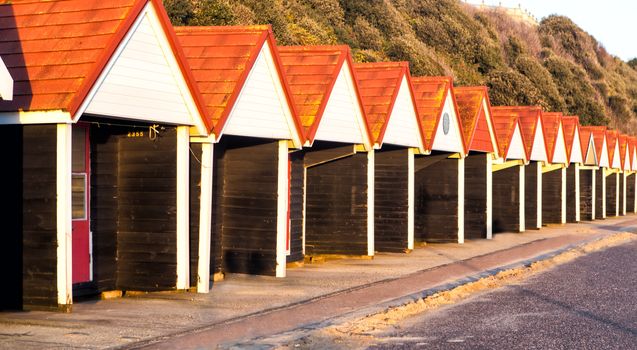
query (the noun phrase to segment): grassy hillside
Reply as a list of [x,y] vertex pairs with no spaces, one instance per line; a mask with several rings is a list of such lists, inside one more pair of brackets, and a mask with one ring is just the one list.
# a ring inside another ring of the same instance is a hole
[[591,36],[566,17],[553,16],[543,19],[539,26],[532,26],[518,22],[504,14],[490,10],[479,10],[455,0],[163,0],[174,25],[224,25],[271,24],[280,45],[302,45],[343,43],[352,47],[356,62],[395,60],[410,61],[412,75],[452,75],[457,85],[488,85],[493,105],[540,105],[549,111],[557,111],[580,116],[582,123],[596,125],[610,125],[626,132],[637,132],[637,63],[633,60],[629,64],[611,55]]

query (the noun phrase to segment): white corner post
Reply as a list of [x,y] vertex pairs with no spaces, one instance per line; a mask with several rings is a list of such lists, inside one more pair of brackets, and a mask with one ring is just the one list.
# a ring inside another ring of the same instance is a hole
[[591,171],[592,175],[592,180],[591,193],[592,191],[591,200],[591,220],[596,220],[596,174],[597,170],[596,169],[592,169]]
[[561,223],[564,224],[566,223],[566,193],[567,187],[566,180],[567,182],[566,166],[561,167]]
[[177,279],[176,288],[182,290],[190,289],[189,263],[190,265],[189,254],[189,158],[190,153],[189,130],[189,126],[177,126],[177,133],[177,198],[176,228],[177,238],[176,242],[177,260]]
[[465,160],[461,156],[458,160],[458,211],[457,215],[458,219],[458,244],[464,244],[465,237],[464,236],[464,205],[465,193],[464,189],[465,183]]
[[633,195],[633,204],[634,202],[633,211],[635,213],[637,213],[637,173],[635,173],[633,177],[634,183],[634,187],[632,195]]
[[[486,239],[492,239],[493,235],[493,187],[492,158],[491,154],[486,154]],[[524,202],[521,200],[521,206],[524,207]]]
[[276,269],[275,273],[276,277],[282,278],[286,276],[287,252],[286,248],[288,237],[288,230],[289,188],[289,167],[288,144],[287,140],[279,140],[278,145],[278,175],[277,198],[277,218],[276,223],[277,227],[276,244]]
[[408,148],[408,180],[407,184],[408,188],[408,210],[407,233],[408,249],[413,251],[414,247],[415,221],[415,153],[413,148]]
[[307,204],[306,206],[307,200],[307,168],[303,166],[303,194],[302,207],[303,205],[302,212],[302,253],[304,257],[306,253],[306,228]]
[[536,228],[541,229],[542,227],[542,171],[542,165],[541,161],[536,163],[537,181],[536,187],[537,195],[537,203],[536,207],[537,213],[536,211],[537,219]]
[[627,187],[626,183],[627,179],[627,176],[625,171],[623,171],[622,174],[622,193],[621,195],[623,199],[621,200],[622,206],[621,211],[621,215],[626,215],[627,208],[626,204],[627,196]]
[[575,219],[576,223],[581,221],[580,199],[580,165],[579,163],[575,163],[574,165],[573,163],[575,175],[574,183],[575,181]]
[[606,217],[606,169],[602,168],[601,167],[601,171],[602,177],[601,175],[602,181],[601,185],[602,187],[602,213],[601,217],[605,219]]
[[367,151],[367,190],[368,194],[367,199],[367,256],[374,256],[375,248],[374,242],[375,238],[374,234],[374,219],[375,211],[374,213],[375,201],[375,154],[373,150]]
[[57,303],[59,308],[70,308],[73,299],[72,292],[72,184],[72,124],[57,124],[56,141],[56,221],[57,257],[56,276],[57,274]]
[[208,293],[210,289],[210,272],[211,258],[210,251],[211,245],[212,223],[213,189],[213,166],[214,144],[208,142],[200,144],[202,148],[201,159],[201,171],[200,200],[198,252],[197,269],[197,293]]
[[525,232],[525,171],[526,165],[519,165],[519,182],[518,186],[519,196],[519,232]]

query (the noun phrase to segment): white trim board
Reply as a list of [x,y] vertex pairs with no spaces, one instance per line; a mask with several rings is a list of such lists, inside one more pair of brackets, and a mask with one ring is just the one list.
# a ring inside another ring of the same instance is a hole
[[458,219],[458,243],[463,245],[465,240],[464,227],[464,210],[465,188],[465,162],[463,157],[457,159],[458,163],[457,165],[458,167],[458,211],[457,215]]
[[372,150],[367,152],[367,223],[367,256],[373,256],[375,252],[375,233],[374,229],[375,201],[375,152]]
[[526,228],[525,225],[525,170],[526,166],[520,164],[519,169],[519,182],[518,186],[519,196],[519,232],[524,232]]
[[199,219],[199,235],[198,258],[197,281],[197,293],[208,293],[210,288],[210,269],[211,255],[210,250],[212,226],[213,188],[213,165],[214,145],[210,143],[202,143],[201,164],[200,208]]
[[287,230],[288,226],[288,221],[289,179],[289,166],[288,145],[286,140],[279,140],[278,145],[278,171],[277,194],[277,214],[276,223],[277,227],[276,242],[276,269],[275,276],[281,278],[286,276],[287,250],[286,246],[287,244],[288,234]]
[[408,152],[408,217],[407,230],[408,228],[408,245],[407,249],[412,250],[414,249],[415,221],[415,152],[414,148],[409,148]]
[[177,129],[176,163],[177,168],[176,203],[177,210],[176,217],[176,241],[177,269],[176,273],[177,277],[176,286],[177,289],[185,290],[190,288],[190,264],[189,253],[190,249],[189,232],[189,165],[190,150],[189,145],[189,128],[186,126],[178,126]]
[[56,251],[57,305],[63,307],[70,306],[73,300],[72,285],[72,187],[72,124],[57,124],[56,149],[56,233],[57,248]]

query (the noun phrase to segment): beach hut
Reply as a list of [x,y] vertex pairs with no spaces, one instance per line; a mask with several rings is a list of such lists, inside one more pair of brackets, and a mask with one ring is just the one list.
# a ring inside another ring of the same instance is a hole
[[375,249],[374,230],[374,155],[371,137],[360,97],[349,46],[284,46],[279,49],[284,70],[306,138],[304,149],[291,154],[291,178],[293,183],[291,194],[291,250],[288,263],[303,262],[304,254],[311,261],[322,256],[344,256],[369,258],[373,257]]
[[568,162],[568,166],[566,170],[566,220],[571,223],[581,221],[581,215],[580,211],[581,207],[580,198],[581,200],[580,185],[580,172],[584,162],[584,156],[582,151],[587,144],[582,145],[579,128],[579,116],[563,116],[562,121]]
[[493,232],[525,232],[525,172],[530,154],[523,139],[518,114],[514,112],[493,108],[493,117],[496,134],[498,139],[500,159],[492,165],[493,177]]
[[[595,141],[592,130],[588,127],[578,126],[582,155],[582,163],[579,167],[579,204],[580,220],[584,220],[591,221],[596,219],[596,214],[600,216],[599,211],[596,213],[596,191],[598,187],[597,175],[599,172],[599,163],[595,145]],[[569,210],[568,207],[569,203],[567,203],[567,219]],[[571,182],[567,180],[567,187]]]
[[629,149],[629,136],[624,134],[620,134],[618,138],[619,150],[621,166],[619,194],[620,197],[619,202],[619,215],[624,216],[627,212],[627,182],[629,181],[631,173],[630,154]]
[[464,230],[465,168],[464,161],[466,150],[463,133],[453,89],[453,83],[451,77],[419,77],[412,79],[416,103],[429,155],[415,157],[415,164],[415,238],[417,242],[431,241],[464,243]]
[[492,224],[493,211],[492,198],[492,164],[499,159],[498,144],[494,129],[487,88],[483,86],[463,87],[454,88],[454,93],[458,107],[458,112],[461,120],[465,143],[469,154],[464,158],[465,174],[471,174],[465,177],[464,230],[465,238],[484,238],[491,239],[493,231]]
[[[214,128],[207,140],[202,140],[202,147],[207,147],[207,142],[214,141],[214,151],[202,148],[193,151],[203,160],[200,173],[202,194],[197,218],[202,233],[212,231],[210,259],[206,251],[201,257],[202,271],[199,280],[206,278],[206,274],[243,273],[285,277],[290,244],[289,234],[291,207],[289,202],[291,185],[289,151],[302,148],[303,138],[301,128],[287,84],[283,77],[282,68],[272,31],[269,26],[231,26],[227,27],[176,27],[176,32],[206,104],[206,114]],[[204,271],[206,261],[210,261],[210,271]],[[209,168],[202,167],[205,162]],[[208,286],[201,286],[204,291]]]
[[374,230],[375,250],[381,252],[402,252],[414,249],[414,154],[425,154],[424,138],[418,118],[412,91],[408,62],[388,62],[386,63],[363,63],[354,65],[358,85],[368,124],[371,132],[374,149]]
[[201,114],[203,103],[193,83],[167,15],[159,0],[132,0],[113,3],[94,0],[78,2],[17,0],[0,6],[0,51],[15,82],[13,101],[0,101],[0,142],[5,150],[6,167],[0,176],[7,189],[2,196],[4,241],[0,250],[0,259],[5,270],[1,306],[29,309],[53,309],[70,311],[74,298],[80,295],[115,290],[157,291],[189,288],[189,137],[206,135],[207,125]]
[[542,169],[542,216],[543,224],[562,224],[566,223],[566,168],[568,161],[564,131],[562,124],[562,113],[555,113],[545,112],[543,115],[543,128],[547,147],[548,157],[548,163]]
[[529,155],[529,161],[525,169],[525,229],[540,229],[542,226],[542,170],[544,165],[548,162],[548,158],[542,120],[542,111],[541,107],[533,106],[504,106],[506,107],[492,107],[492,111],[495,113],[496,108],[500,111],[505,112],[515,112],[518,116],[523,139]]
[[[580,128],[584,130],[590,131],[592,135],[594,143],[594,154],[597,158],[597,165],[600,169],[595,174],[595,219],[602,219],[606,218],[606,207],[607,203],[606,196],[607,189],[606,184],[606,174],[610,166],[605,126],[588,126]],[[588,164],[591,153],[589,152],[585,161]]]
[[13,99],[13,78],[12,78],[1,57],[0,58],[0,100],[8,101]]
[[606,192],[606,216],[619,216],[620,210],[621,176],[620,178],[621,168],[621,159],[619,143],[619,133],[614,130],[606,130],[606,142],[608,153],[609,165],[604,174],[606,180],[605,184]]

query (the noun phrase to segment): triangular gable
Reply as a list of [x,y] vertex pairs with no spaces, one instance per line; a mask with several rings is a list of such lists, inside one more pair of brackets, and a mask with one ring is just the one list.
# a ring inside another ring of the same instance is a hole
[[602,140],[602,146],[601,153],[599,157],[599,166],[602,167],[610,167],[608,150],[606,137],[604,136]]
[[609,165],[610,168],[621,169],[621,159],[619,153],[618,135],[617,131],[607,130],[605,134],[606,138],[606,142],[608,155]]
[[407,62],[383,62],[381,63],[363,63],[354,65],[355,73],[368,125],[376,148],[380,148],[384,143],[403,146],[420,148],[423,153],[425,149],[419,126],[409,79]]
[[630,145],[631,155],[631,170],[637,170],[637,139],[631,137]]
[[570,163],[583,163],[583,157],[582,146],[580,141],[579,128],[576,127],[574,131],[574,136],[572,140],[570,154]]
[[462,124],[462,129],[464,133],[464,140],[469,151],[494,152],[498,149],[497,141],[493,127],[493,121],[491,116],[490,107],[487,90],[483,85],[476,87],[464,87],[454,88],[454,93],[458,107],[458,111]]
[[504,159],[517,159],[526,160],[528,159],[528,155],[520,129],[518,116],[516,113],[495,109],[493,109],[493,114],[492,118],[496,135],[498,139],[499,152],[499,156]]
[[544,135],[544,131],[542,119],[538,117],[537,119],[535,131],[530,159],[534,161],[547,161],[549,160],[545,141],[546,139]]
[[592,165],[596,166],[599,165],[598,158],[596,154],[594,140],[592,134],[589,139],[588,146],[588,151],[586,154],[585,163],[583,164],[588,165]]
[[546,143],[546,147],[548,154],[548,159],[549,163],[567,163],[567,157],[563,130],[561,121],[562,115],[561,113],[543,113],[542,120],[543,129]]
[[613,154],[612,161],[612,165],[611,167],[615,169],[622,169],[621,160],[619,145],[616,138]]
[[13,99],[13,80],[1,57],[0,58],[0,100],[8,101]]
[[558,132],[556,138],[552,160],[552,163],[557,163],[568,164],[568,157],[566,151],[566,144],[564,136],[563,129],[561,123],[559,125]]
[[289,86],[300,120],[305,132],[307,145],[311,145],[315,140],[362,144],[368,149],[372,149],[371,135],[367,124],[352,67],[351,53],[348,46],[284,46],[278,48],[284,70],[284,77]]
[[622,168],[622,170],[631,170],[631,166],[630,161],[631,161],[629,152],[625,152],[623,159]]
[[566,145],[566,150],[569,163],[582,163],[584,158],[582,151],[582,146],[587,145],[580,140],[579,123],[579,117],[575,116],[562,116],[562,126],[564,130],[564,134]]
[[119,118],[180,125],[198,125],[204,134],[207,130],[203,126],[194,98],[191,94],[185,78],[181,73],[177,57],[162,26],[157,10],[150,3],[144,9],[127,34],[107,66],[98,79],[78,113],[83,113]]
[[583,148],[582,152],[584,160],[584,165],[593,166],[598,166],[598,159],[597,155],[595,142],[594,135],[590,127],[583,126],[579,128],[579,132],[581,144]]
[[621,168],[623,170],[628,170],[627,165],[629,166],[629,162],[630,158],[629,159],[628,144],[628,136],[626,135],[622,135],[620,134],[618,138],[619,149]]
[[464,155],[464,148],[463,135],[460,123],[454,103],[452,94],[448,94],[444,106],[434,137],[431,149],[435,151],[456,152]]
[[520,128],[519,123],[516,123],[513,135],[512,135],[510,143],[506,157],[506,159],[513,159],[526,160],[527,156],[525,150],[524,144]]

